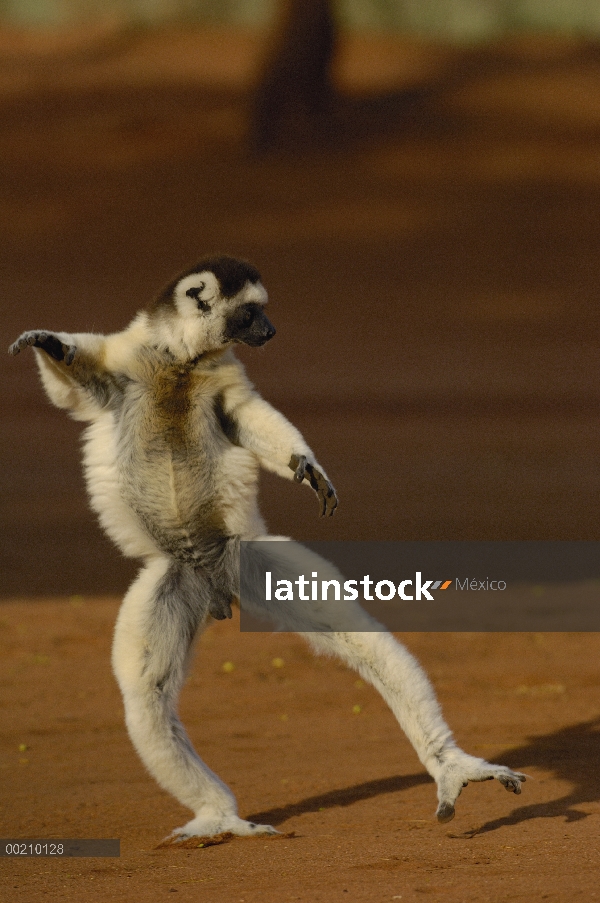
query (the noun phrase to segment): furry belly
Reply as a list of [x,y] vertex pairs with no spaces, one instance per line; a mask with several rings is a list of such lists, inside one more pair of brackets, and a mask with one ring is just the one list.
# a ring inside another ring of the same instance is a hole
[[162,550],[179,558],[188,556],[190,550],[206,542],[215,542],[227,535],[225,522],[220,512],[218,501],[210,490],[212,475],[205,470],[176,460],[166,455],[161,455],[160,461],[153,465],[147,461],[130,461],[126,467],[120,465],[120,480],[122,496]]
[[254,456],[246,450],[229,445],[217,458],[212,467],[208,467],[201,454],[177,460],[177,456],[148,456],[145,449],[137,454],[125,456],[120,449],[113,416],[107,411],[85,431],[84,466],[91,503],[105,531],[126,556],[147,557],[161,551],[174,556],[187,558],[191,550],[204,548],[230,535],[253,536],[266,532],[257,505],[258,465]]

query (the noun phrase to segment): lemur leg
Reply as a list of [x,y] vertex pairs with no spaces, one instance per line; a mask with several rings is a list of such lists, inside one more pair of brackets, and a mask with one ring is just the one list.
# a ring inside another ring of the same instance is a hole
[[512,771],[505,766],[489,764],[485,760],[469,755],[457,746],[450,729],[444,720],[432,686],[417,660],[387,632],[352,633],[308,633],[303,634],[316,653],[335,654],[376,688],[389,705],[424,766],[436,782],[439,802],[436,814],[440,822],[448,822],[454,817],[456,800],[468,782],[497,779],[509,790],[519,794],[526,776]]
[[142,571],[126,595],[116,625],[113,649],[113,667],[124,698],[126,723],[132,741],[145,765],[161,786],[196,814],[192,820],[173,833],[181,838],[193,835],[207,836],[225,832],[241,835],[277,832],[270,826],[253,824],[238,817],[235,798],[231,792],[197,755],[177,715],[176,704],[190,659],[193,639],[206,620],[212,587],[191,568],[164,556],[152,560]]
[[[469,781],[499,780],[507,790],[520,794],[525,776],[502,765],[495,765],[467,754],[457,746],[450,729],[444,719],[433,688],[426,674],[412,654],[354,601],[322,601],[266,602],[263,586],[253,588],[252,567],[244,569],[242,576],[242,605],[263,620],[268,619],[280,629],[297,631],[306,639],[316,653],[336,655],[377,689],[390,707],[426,769],[437,783],[439,805],[436,814],[440,822],[450,821],[455,815],[454,803]],[[329,579],[343,580],[341,574],[328,562],[296,543],[262,541],[255,547],[257,556],[268,555],[274,587],[277,576],[287,580],[296,572],[306,574],[313,570]],[[347,631],[347,624],[355,625],[361,632]],[[250,571],[250,580],[244,575]]]

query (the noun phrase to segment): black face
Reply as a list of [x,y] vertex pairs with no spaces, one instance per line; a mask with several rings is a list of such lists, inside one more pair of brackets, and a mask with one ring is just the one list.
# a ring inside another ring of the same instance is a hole
[[254,303],[248,303],[237,308],[227,322],[224,335],[225,340],[246,344],[255,347],[262,346],[275,335],[276,330],[266,316],[261,305]]

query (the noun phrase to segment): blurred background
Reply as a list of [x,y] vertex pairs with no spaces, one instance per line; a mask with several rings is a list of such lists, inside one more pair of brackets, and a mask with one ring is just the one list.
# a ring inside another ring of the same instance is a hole
[[[173,274],[204,254],[216,251],[249,258],[262,272],[278,337],[265,348],[240,353],[263,395],[300,427],[339,490],[340,506],[333,521],[320,522],[312,493],[265,475],[261,505],[271,530],[303,540],[597,540],[598,494],[600,167],[600,3],[580,0],[175,0],[0,0],[0,285],[2,338],[5,348],[27,327],[104,332],[120,330]],[[0,355],[0,526],[0,594],[5,597],[124,592],[136,569],[105,539],[87,505],[80,465],[79,426],[48,404],[39,385],[32,354]]]

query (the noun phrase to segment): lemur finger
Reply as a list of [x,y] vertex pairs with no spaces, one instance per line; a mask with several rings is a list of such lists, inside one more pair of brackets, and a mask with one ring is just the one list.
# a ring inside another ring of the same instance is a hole
[[68,346],[63,346],[63,349],[66,348],[66,351],[64,360],[66,365],[69,366],[71,365],[74,359],[77,349],[75,345]]
[[323,475],[323,474],[311,465],[307,463],[306,470],[312,489],[317,493],[320,505],[320,516],[332,516],[334,511],[338,504],[335,490],[332,485]]
[[10,354],[15,355],[25,348],[35,344],[39,333],[32,332],[28,332],[22,334],[9,348],[8,350]]
[[312,489],[318,493],[319,485],[317,477],[318,471],[310,463],[306,462],[305,465],[305,475],[310,484]]
[[337,498],[331,484],[327,484],[327,488],[320,487],[319,492],[319,497],[322,505],[321,512],[321,516],[332,516],[337,506]]
[[329,491],[326,499],[326,503],[327,509],[326,514],[329,516],[333,516],[334,513],[338,506],[338,499],[334,487],[329,483]]
[[338,498],[334,487],[328,480],[324,480],[326,487],[325,499],[326,503],[327,515],[332,516],[338,505]]
[[302,483],[305,476],[307,465],[307,460],[305,455],[292,455],[288,466],[295,471],[294,478],[294,482]]

